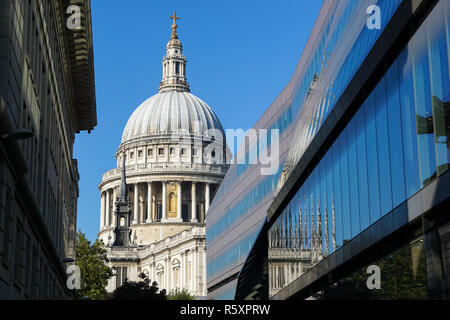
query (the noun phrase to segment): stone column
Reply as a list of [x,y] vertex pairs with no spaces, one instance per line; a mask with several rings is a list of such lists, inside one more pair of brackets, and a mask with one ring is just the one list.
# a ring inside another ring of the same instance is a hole
[[193,249],[189,250],[189,253],[187,257],[187,261],[188,265],[190,262],[190,269],[188,270],[190,273],[189,277],[190,277],[189,285],[191,290],[192,295],[194,292],[193,280],[194,278],[194,271],[193,253]]
[[[110,226],[115,227],[118,225],[117,219],[114,213],[114,208],[112,212],[111,211],[110,222]],[[116,195],[116,198],[112,201],[114,205],[119,198],[119,186],[118,186],[114,188],[113,193],[113,199]]]
[[139,203],[138,199],[139,195],[138,188],[138,184],[137,182],[134,186],[134,210],[132,224],[137,224],[138,222],[138,216],[139,212],[138,207],[139,209]]
[[186,287],[189,288],[190,288],[190,282],[188,281],[189,277],[189,273],[188,273],[190,269],[189,268],[189,251],[186,250],[185,253],[185,267],[186,267],[185,271],[185,275]]
[[145,202],[143,197],[142,195],[142,199],[143,200],[139,199],[140,208],[139,206],[139,218],[138,223],[142,223],[141,224],[145,223],[145,205],[144,207]]
[[178,186],[177,204],[177,220],[181,222],[182,220],[182,216],[181,212],[182,208],[182,183],[183,182],[179,181]]
[[151,285],[153,281],[155,281],[153,277],[153,268],[152,263],[151,261],[148,265],[148,278],[151,280],[150,285]]
[[152,197],[153,202],[152,200],[152,209],[153,221],[155,221],[155,223],[158,219],[157,214],[157,204],[156,197],[154,194]]
[[207,294],[207,285],[206,280],[207,282],[206,258],[206,248],[202,247],[202,251],[201,249],[202,255],[201,259],[202,269],[202,280],[203,278],[202,287],[202,294],[205,295]]
[[193,295],[196,295],[197,293],[197,272],[198,266],[197,264],[198,248],[194,248],[194,249],[192,252],[192,264],[193,266],[192,271],[193,289]]
[[[157,267],[154,259],[153,257],[152,268],[152,276],[151,280],[153,284],[153,281],[157,281],[157,277],[156,268]],[[162,285],[158,283],[159,288]]]
[[[119,198],[119,190],[120,186],[115,186],[113,190],[112,200],[113,206]],[[112,212],[111,211],[110,222],[110,226],[115,227],[117,226],[117,220],[114,213],[114,208]]]
[[146,223],[151,223],[153,222],[152,215],[152,209],[153,205],[152,196],[152,183],[150,182],[148,182],[147,186],[148,186],[147,205],[147,216]]
[[162,222],[167,220],[166,202],[166,181],[162,181],[162,216],[161,220]]
[[205,186],[205,213],[204,211],[205,217],[209,208],[210,202],[210,187],[209,183],[206,183]]
[[105,199],[104,194],[105,193],[101,192],[101,206],[100,223],[100,230],[102,230],[105,226]]
[[191,189],[191,222],[198,222],[196,208],[196,183],[194,182],[192,182]]
[[181,255],[180,262],[180,288],[186,288],[185,281],[185,269],[184,252],[181,252],[180,257]]
[[104,192],[106,192],[106,223],[106,227],[109,227],[110,225],[110,190],[108,189]]
[[170,290],[169,286],[170,284],[170,257],[166,258],[165,259],[166,269],[165,286],[165,290],[166,288],[167,294]]

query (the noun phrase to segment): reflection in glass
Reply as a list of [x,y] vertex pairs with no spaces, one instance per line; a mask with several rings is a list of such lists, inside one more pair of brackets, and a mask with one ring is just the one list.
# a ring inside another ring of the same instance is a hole
[[341,176],[340,174],[341,182],[342,211],[343,217],[343,242],[352,238],[351,233],[350,203],[349,173],[348,162],[347,141],[347,137],[348,127],[341,133],[340,140],[340,160]]
[[370,264],[380,267],[380,289],[368,289],[367,284],[368,277],[367,270],[368,265],[322,290],[311,297],[312,299],[327,300],[407,300],[415,299],[423,300],[428,298],[426,270],[426,263],[424,249],[423,238],[419,238],[408,245],[397,250]]
[[[272,295],[364,230],[447,170],[450,165],[450,81],[449,58],[450,45],[448,32],[449,28],[450,3],[441,0],[436,6],[413,37],[330,147],[269,231],[270,241],[269,249],[270,285]],[[392,258],[386,257],[382,262],[386,270],[393,266],[404,266],[412,278],[422,266],[417,264],[416,249],[405,249],[406,258],[402,258],[404,251],[399,251]],[[390,296],[409,298],[408,294],[397,286],[394,292],[386,287],[386,292],[378,293],[382,298]],[[418,297],[424,292],[420,286],[411,296]],[[374,294],[370,293],[367,297],[372,299]],[[408,259],[415,261],[406,265]],[[397,271],[391,273],[398,275]]]
[[402,116],[401,108],[399,108],[400,103],[398,79],[398,63],[396,60],[386,74],[386,92],[388,116],[389,144],[391,175],[391,179],[389,183],[392,185],[392,193],[393,207],[395,207],[405,200],[405,179],[402,136]]
[[358,166],[356,145],[355,130],[355,118],[353,118],[348,125],[348,153],[349,182],[350,210],[351,232],[351,238],[355,237],[360,231],[359,203],[358,190],[359,192],[358,179]]
[[331,224],[335,226],[336,237],[336,243],[333,247],[335,251],[338,247],[342,246],[343,240],[344,231],[343,226],[342,201],[341,196],[341,186],[340,165],[339,144],[335,143],[332,147],[332,156],[333,162],[332,161],[333,180],[333,192],[330,194],[333,194],[332,201],[332,211],[337,213],[331,218],[335,221]]
[[404,166],[406,186],[406,197],[409,197],[419,190],[418,158],[417,155],[417,145],[416,126],[414,104],[412,73],[411,58],[409,53],[411,45],[409,44],[405,50],[401,52],[398,59],[400,86],[400,105],[402,117],[403,143],[402,142],[404,153]]
[[[450,123],[449,94],[450,90],[449,77],[449,64],[447,52],[446,32],[442,25],[444,11],[440,10],[432,13],[430,18],[431,20],[427,31],[429,46],[429,54],[431,83],[432,105],[432,112],[434,116],[433,120],[435,140],[437,168],[437,175],[441,174],[449,168],[450,158],[449,148],[450,128]],[[448,20],[444,22],[448,25]],[[450,7],[449,3],[445,4]]]
[[[368,185],[367,170],[373,170],[367,167],[366,146],[365,128],[364,113],[364,108],[360,108],[355,116],[356,122],[356,131],[357,161],[358,185],[357,183],[359,198],[359,206],[358,210],[360,219],[360,225],[357,232],[358,233],[362,230],[368,227],[370,222],[369,213],[369,204]],[[367,143],[371,143],[369,140]]]
[[[294,197],[298,202],[298,206],[291,205],[287,207],[274,225],[270,228],[268,236],[269,246],[268,252],[270,297],[286,286],[328,255],[328,246],[329,240],[334,248],[336,244],[335,216],[333,195],[324,194],[322,198],[311,194],[311,199],[316,199],[317,203],[313,203],[314,200],[308,201],[311,206],[309,214],[311,219],[308,220],[307,205],[305,207],[305,199],[300,196]],[[322,222],[328,215],[324,205],[324,212],[321,212],[321,201],[325,204],[329,199],[332,204],[330,209],[331,223],[331,235],[327,223]],[[305,245],[309,241],[310,245]]]
[[367,99],[362,108],[365,112],[366,134],[366,140],[368,176],[369,197],[369,215],[370,223],[377,221],[380,217],[380,192],[378,168],[377,141],[377,135],[375,117],[375,107],[373,95],[370,95]]
[[374,93],[376,125],[377,139],[377,152],[379,175],[380,186],[382,186],[382,192],[380,192],[380,198],[381,212],[386,213],[392,209],[392,197],[390,179],[391,172],[390,167],[389,145],[387,121],[386,100],[385,77],[379,81]]
[[413,66],[413,72],[417,128],[418,142],[419,164],[421,183],[422,187],[428,184],[432,179],[436,177],[436,167],[434,141],[434,131],[430,89],[429,66],[427,51],[427,44],[426,29],[422,29],[418,31],[412,44]]

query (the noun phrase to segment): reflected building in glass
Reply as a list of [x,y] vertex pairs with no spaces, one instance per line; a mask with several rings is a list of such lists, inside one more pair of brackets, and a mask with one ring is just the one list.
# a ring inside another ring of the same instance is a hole
[[[314,30],[321,29],[316,37],[323,56],[320,72],[316,74],[314,87],[300,103],[294,133],[266,219],[240,272],[237,282],[236,298],[312,299],[450,299],[450,226],[448,213],[450,205],[449,139],[450,131],[449,105],[450,91],[449,59],[450,55],[450,1],[404,0],[349,1],[325,1]],[[370,28],[368,9],[374,3],[380,8],[381,29]],[[370,285],[370,275],[378,276],[379,285]]]
[[[208,299],[234,299],[236,292],[236,286],[241,269],[247,259],[258,235],[261,231],[279,179],[283,165],[294,137],[295,129],[300,110],[301,102],[308,98],[314,89],[318,74],[321,68],[324,55],[321,41],[316,40],[321,28],[316,26],[308,40],[305,50],[296,68],[292,79],[286,87],[267,109],[253,128],[258,132],[259,138],[258,142],[266,140],[267,150],[272,150],[272,130],[277,130],[279,137],[278,148],[279,152],[276,160],[279,164],[278,169],[274,174],[268,175],[261,174],[261,170],[268,166],[260,163],[260,156],[264,151],[259,144],[246,138],[237,153],[243,155],[244,163],[236,163],[231,165],[206,214],[207,285],[208,289]],[[267,137],[262,137],[260,129],[267,130]],[[334,40],[339,42],[339,37]],[[319,15],[319,21],[323,18]]]
[[[329,240],[334,246],[336,242],[335,232],[334,205],[330,210],[332,225],[330,230],[327,225],[322,227],[320,208],[320,201],[317,202],[317,208],[310,208],[313,210],[318,209],[317,219],[317,223],[314,222],[314,215],[311,215],[311,220],[309,223],[307,215],[302,213],[301,199],[295,212],[291,206],[280,220],[279,218],[270,229],[268,233],[268,254],[269,296],[273,295],[307,271],[313,266],[327,256],[329,251]],[[328,222],[328,217],[327,208],[325,207],[324,217],[326,225]]]

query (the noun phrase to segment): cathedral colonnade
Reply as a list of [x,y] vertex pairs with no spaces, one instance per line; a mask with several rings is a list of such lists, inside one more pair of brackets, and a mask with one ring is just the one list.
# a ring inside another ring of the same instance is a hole
[[206,295],[206,287],[201,277],[199,277],[198,270],[201,269],[206,271],[206,252],[204,247],[196,247],[194,248],[186,249],[174,255],[165,255],[162,257],[150,259],[150,262],[144,260],[142,270],[150,279],[157,281],[161,288],[167,288],[168,291],[177,289],[184,288],[197,295]]
[[[130,193],[132,214],[132,225],[141,224],[149,224],[159,222],[194,222],[204,223],[205,216],[210,204],[210,199],[213,198],[212,191],[217,190],[218,184],[209,182],[168,180],[156,181],[129,183],[129,186],[133,189]],[[116,226],[117,222],[114,215],[114,205],[117,199],[119,185],[103,189],[101,195],[101,204],[100,227],[101,230]],[[161,196],[165,193],[165,197]]]

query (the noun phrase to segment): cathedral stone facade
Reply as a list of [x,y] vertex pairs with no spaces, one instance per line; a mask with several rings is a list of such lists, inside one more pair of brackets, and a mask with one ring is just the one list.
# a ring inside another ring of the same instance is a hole
[[163,59],[163,79],[159,86],[159,92],[142,103],[130,117],[124,130],[121,143],[116,153],[117,168],[105,173],[99,186],[101,193],[101,209],[99,238],[108,246],[107,262],[115,271],[115,276],[110,281],[107,288],[111,292],[126,280],[136,281],[142,272],[152,281],[157,281],[160,289],[164,289],[168,292],[175,289],[187,289],[195,296],[206,296],[205,214],[228,168],[225,160],[227,151],[224,131],[218,118],[207,104],[191,93],[186,77],[186,59],[182,53],[182,46],[177,34],[177,18],[174,13],[171,38],[167,45],[166,55]]

